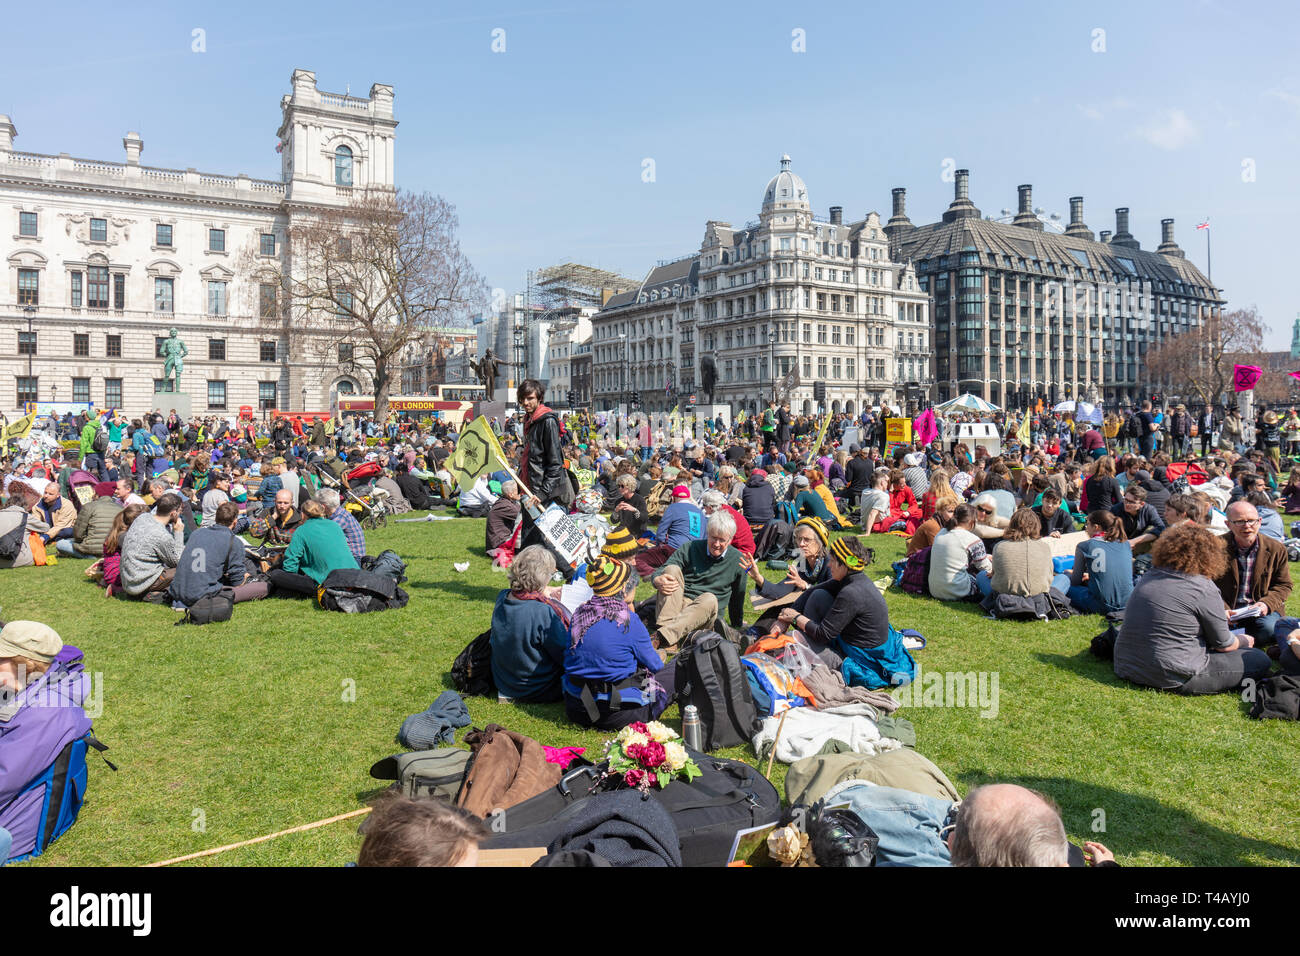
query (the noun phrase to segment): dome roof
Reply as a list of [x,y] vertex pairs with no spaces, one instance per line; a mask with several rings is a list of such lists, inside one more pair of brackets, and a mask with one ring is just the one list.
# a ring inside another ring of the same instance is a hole
[[781,157],[781,170],[767,183],[762,206],[767,207],[775,203],[794,202],[810,208],[806,186],[801,177],[791,171],[791,160],[788,154]]

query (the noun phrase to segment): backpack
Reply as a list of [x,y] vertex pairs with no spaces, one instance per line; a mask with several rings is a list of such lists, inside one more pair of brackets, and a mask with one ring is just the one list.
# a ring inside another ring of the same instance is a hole
[[396,781],[395,788],[411,799],[433,798],[451,801],[455,799],[463,782],[471,755],[470,751],[453,746],[393,755],[376,762],[370,769],[370,775],[375,779]]
[[234,603],[233,589],[224,588],[215,594],[200,598],[194,605],[188,608],[184,617],[176,624],[187,623],[199,625],[217,622],[226,622],[232,619]]
[[771,559],[784,560],[789,554],[793,545],[793,529],[792,525],[782,520],[775,518],[764,526],[756,543],[755,556],[757,560]]
[[931,547],[926,547],[915,552],[906,559],[900,582],[901,589],[908,593],[920,595],[928,595],[928,578],[931,560]]
[[1256,697],[1249,716],[1256,719],[1269,718],[1291,720],[1300,720],[1300,677],[1292,675],[1279,674],[1259,682]]
[[1114,659],[1114,647],[1118,636],[1118,632],[1114,623],[1110,623],[1105,631],[1094,637],[1090,644],[1090,651],[1096,658],[1109,661]]
[[409,602],[409,596],[390,575],[359,569],[340,569],[333,570],[318,588],[318,601],[323,609],[348,613],[363,613],[403,607]]
[[671,494],[671,484],[663,479],[653,485],[646,499],[648,515],[652,517],[661,517]]
[[750,690],[746,672],[736,647],[724,637],[713,631],[702,630],[692,634],[676,658],[675,673],[676,698],[682,705],[693,704],[699,710],[704,750],[709,753],[717,749],[749,743],[760,727],[761,722]]
[[16,560],[21,553],[26,535],[27,514],[24,514],[16,527],[6,534],[0,537],[0,559],[11,561]]
[[108,449],[109,441],[106,429],[101,425],[95,432],[91,445],[93,452],[100,454],[104,453]]
[[455,689],[463,695],[474,696],[495,697],[497,693],[491,667],[492,650],[490,641],[491,633],[490,629],[480,634],[467,645],[456,658],[451,668],[450,675]]
[[542,745],[532,738],[508,730],[496,724],[489,724],[482,730],[474,728],[463,737],[471,747],[472,755],[455,799],[456,806],[485,819],[499,810],[506,810],[560,784],[561,771],[558,765],[546,761]]
[[[1300,539],[1292,538],[1286,540],[1285,544],[1288,560],[1293,562],[1300,561]],[[0,556],[3,556],[1,552]]]

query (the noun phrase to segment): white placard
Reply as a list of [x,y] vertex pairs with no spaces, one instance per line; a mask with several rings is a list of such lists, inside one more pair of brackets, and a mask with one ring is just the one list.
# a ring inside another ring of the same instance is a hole
[[573,567],[578,563],[578,557],[586,544],[586,536],[561,506],[551,503],[536,521],[537,526],[557,552]]

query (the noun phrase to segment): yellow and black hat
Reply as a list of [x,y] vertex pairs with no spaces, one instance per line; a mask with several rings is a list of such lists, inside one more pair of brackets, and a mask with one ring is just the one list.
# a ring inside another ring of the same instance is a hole
[[602,556],[596,560],[588,570],[587,579],[596,595],[604,597],[621,595],[630,574],[629,566],[625,562]]
[[825,524],[820,518],[813,516],[799,518],[795,525],[796,529],[801,526],[809,527],[817,536],[820,540],[823,547],[827,546],[829,542],[829,532]]
[[602,554],[618,560],[630,560],[637,550],[637,541],[626,527],[621,526],[612,531],[606,536],[604,545],[602,549]]
[[849,548],[844,538],[837,538],[831,545],[831,550],[838,560],[851,571],[862,571],[864,567],[863,560]]

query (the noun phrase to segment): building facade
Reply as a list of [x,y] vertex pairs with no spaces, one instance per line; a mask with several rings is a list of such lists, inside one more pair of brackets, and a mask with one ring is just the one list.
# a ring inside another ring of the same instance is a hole
[[280,180],[263,180],[141,165],[144,140],[134,131],[124,137],[125,162],[75,159],[67,154],[22,153],[13,148],[17,130],[10,117],[0,115],[0,257],[7,268],[0,289],[0,409],[19,409],[27,401],[82,401],[135,413],[170,407],[167,392],[157,393],[163,372],[158,348],[173,327],[189,349],[180,385],[196,414],[233,414],[241,407],[322,410],[339,394],[369,391],[342,354],[338,365],[317,358],[328,350],[306,340],[314,333],[280,307],[276,285],[258,281],[259,266],[270,272],[291,269],[285,239],[293,224],[323,206],[346,206],[360,191],[394,189],[393,87],[375,83],[366,99],[319,91],[312,71],[295,70],[281,103]]
[[1083,221],[1083,197],[1070,198],[1070,219],[1063,229],[1033,210],[1031,185],[1019,186],[1018,213],[1007,223],[984,219],[969,197],[969,171],[956,171],[954,200],[938,222],[916,227],[907,217],[904,188],[893,189],[893,214],[886,225],[892,258],[914,264],[920,284],[932,297],[937,398],[939,402],[969,391],[1003,407],[1023,407],[1038,397],[1051,404],[1072,399],[1130,404],[1152,391],[1143,363],[1148,350],[1169,336],[1183,334],[1222,309],[1224,299],[1174,242],[1174,220],[1161,220],[1162,241],[1154,251],[1143,250],[1129,230],[1129,209],[1116,209],[1116,231],[1102,231],[1097,239]]
[[815,414],[814,382],[826,383],[825,410],[855,414],[867,406],[902,405],[909,384],[927,394],[933,381],[928,297],[911,265],[889,256],[889,239],[876,212],[846,224],[840,206],[832,206],[826,219],[814,217],[806,186],[786,156],[765,189],[758,219],[736,230],[728,222],[708,221],[699,252],[654,267],[636,290],[612,297],[593,321],[593,370],[596,407],[615,408],[633,390],[648,411],[667,410],[695,393],[698,403],[730,404],[732,411],[759,412],[778,380],[797,368],[800,382],[789,396],[795,414]]

